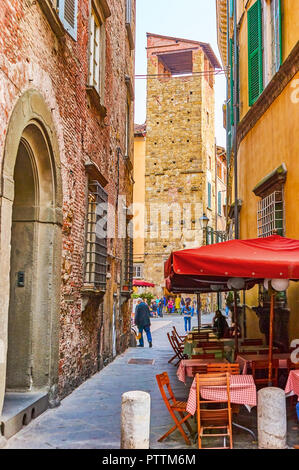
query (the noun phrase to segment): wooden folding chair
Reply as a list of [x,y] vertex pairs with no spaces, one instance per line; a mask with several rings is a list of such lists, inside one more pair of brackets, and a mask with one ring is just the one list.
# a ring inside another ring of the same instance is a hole
[[[197,408],[198,443],[198,448],[202,449],[202,439],[205,437],[224,437],[224,446],[215,448],[231,449],[233,448],[232,427],[232,412],[230,398],[230,392],[229,373],[223,374],[210,374],[204,375],[196,374],[196,386]],[[223,401],[203,400],[201,397],[200,391],[202,387],[207,387],[209,386],[226,386],[227,394],[227,400]],[[205,434],[205,430],[213,430],[225,430],[225,432],[214,434]],[[219,404],[227,403],[226,407],[220,409]],[[226,446],[226,438],[229,437],[230,446]],[[217,405],[210,409],[211,404]]]
[[213,373],[225,373],[227,372],[232,375],[239,375],[240,373],[240,365],[237,363],[213,363],[207,365],[207,372],[208,374]]
[[241,346],[248,346],[263,345],[263,340],[260,338],[252,339],[248,339],[244,338],[240,343]]
[[179,335],[175,326],[173,326],[173,330],[177,337],[180,341],[184,342],[184,338],[185,339],[187,335]]
[[177,362],[173,365],[177,366],[181,360],[188,356],[183,354],[183,346],[179,344],[178,343],[174,335],[169,335],[171,334],[167,333],[168,338],[171,345],[175,353],[175,355],[167,362],[170,363],[176,358],[178,359],[178,362]]
[[[256,385],[267,385],[268,383],[269,365],[268,361],[267,361],[255,360],[257,361],[252,361],[252,373],[254,381]],[[272,363],[272,378],[271,383],[272,381],[273,386],[277,387],[278,385],[278,377],[279,361],[278,359],[274,359]]]
[[[158,442],[161,442],[173,432],[177,429],[180,431],[187,445],[191,444],[189,439],[184,430],[181,424],[185,424],[188,430],[192,435],[193,431],[190,425],[187,420],[193,416],[186,411],[187,402],[183,401],[177,401],[172,390],[167,372],[162,372],[164,373],[156,375],[157,382],[163,399],[166,406],[175,423],[175,425],[160,438],[159,437]],[[181,420],[179,420],[175,414],[176,411],[180,416]],[[169,392],[167,397],[166,389]],[[186,416],[183,415],[186,414]]]
[[193,377],[198,373],[199,374],[207,374],[207,364],[203,364],[201,365],[192,366],[191,369],[191,373]]
[[204,354],[195,354],[190,357],[193,359],[215,359],[215,354],[209,353],[210,354],[206,354],[202,353]]

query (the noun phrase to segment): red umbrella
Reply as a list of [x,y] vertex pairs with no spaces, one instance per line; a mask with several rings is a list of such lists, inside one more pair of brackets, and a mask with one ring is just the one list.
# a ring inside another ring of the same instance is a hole
[[155,287],[155,284],[140,280],[138,280],[134,279],[133,282],[133,286],[140,287]]
[[[230,278],[243,278],[243,284],[240,289],[250,289],[256,284],[262,282],[266,279],[284,279],[299,280],[299,240],[291,239],[275,235],[263,238],[244,240],[234,240],[198,248],[173,252],[165,264],[164,271],[167,289],[176,292],[192,292],[196,293],[224,291],[233,290],[226,284]],[[269,341],[269,383],[271,382],[273,329],[274,303],[275,294],[271,292],[270,328]]]

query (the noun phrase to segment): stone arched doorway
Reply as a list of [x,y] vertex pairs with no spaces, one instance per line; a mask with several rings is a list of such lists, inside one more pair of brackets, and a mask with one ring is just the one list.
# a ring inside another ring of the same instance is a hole
[[2,423],[7,410],[7,403],[16,397],[43,391],[51,399],[55,398],[58,379],[58,341],[60,298],[61,248],[62,199],[59,154],[51,115],[42,97],[38,92],[30,90],[19,100],[11,117],[7,135],[2,170],[1,190],[0,261],[2,269],[0,276],[0,324],[0,340],[4,346],[4,361],[0,366],[0,415],[2,410]]

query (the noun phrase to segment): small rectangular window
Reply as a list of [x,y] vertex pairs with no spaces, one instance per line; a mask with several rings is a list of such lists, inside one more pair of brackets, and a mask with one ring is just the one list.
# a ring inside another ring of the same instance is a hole
[[127,100],[126,107],[126,111],[125,130],[125,155],[128,156],[130,155],[130,105],[128,101]]
[[85,284],[104,291],[106,290],[107,239],[107,222],[108,200],[108,195],[97,181],[90,181],[88,187],[88,201],[87,218],[86,241],[85,274]]
[[90,27],[89,50],[89,85],[94,87],[100,95],[100,89],[101,71],[100,67],[101,57],[101,25],[99,20],[93,9],[92,10],[90,20]]
[[132,0],[126,0],[126,23],[131,24],[132,20]]

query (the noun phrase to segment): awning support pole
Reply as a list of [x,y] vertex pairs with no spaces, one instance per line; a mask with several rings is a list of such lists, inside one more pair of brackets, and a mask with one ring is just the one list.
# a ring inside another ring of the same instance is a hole
[[269,335],[269,369],[268,382],[268,386],[272,386],[272,373],[273,353],[273,337],[274,317],[274,309],[275,295],[272,290],[271,293],[270,314]]
[[200,294],[197,294],[197,309],[198,325],[198,332],[200,331],[201,323],[201,303]]
[[237,291],[234,291],[234,314],[235,332],[235,359],[237,358],[238,354],[238,321],[237,302]]

